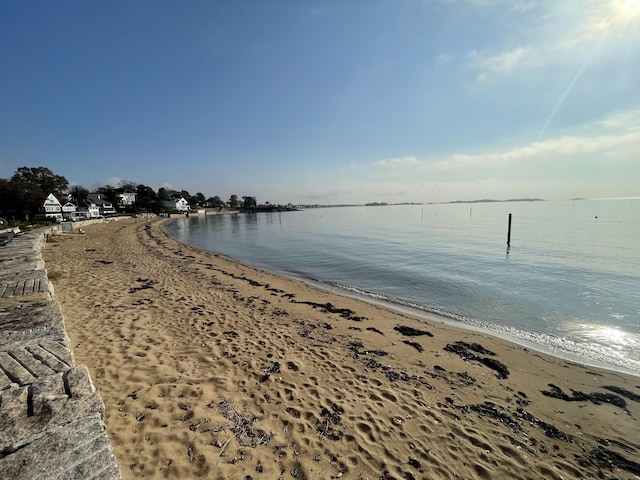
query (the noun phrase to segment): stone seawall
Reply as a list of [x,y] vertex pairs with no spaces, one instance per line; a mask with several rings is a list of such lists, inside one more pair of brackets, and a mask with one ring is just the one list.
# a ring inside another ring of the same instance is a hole
[[47,237],[57,226],[18,235],[0,249],[0,477],[15,479],[122,479],[121,474],[108,439],[103,419],[104,404],[89,375],[87,367],[75,363],[61,310],[53,297],[53,288],[48,278],[40,251]]

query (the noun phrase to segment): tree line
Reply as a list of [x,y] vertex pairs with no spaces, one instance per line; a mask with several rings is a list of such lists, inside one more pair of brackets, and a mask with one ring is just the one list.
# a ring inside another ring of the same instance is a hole
[[[121,211],[128,213],[153,213],[157,214],[172,210],[165,205],[168,200],[184,198],[192,208],[222,208],[226,207],[250,210],[257,207],[257,197],[232,195],[228,201],[223,201],[218,195],[207,198],[201,191],[192,196],[187,190],[175,190],[163,187],[159,188],[157,192],[151,187],[131,181],[122,181],[116,186],[106,185],[98,188],[91,192],[85,187],[78,185],[70,186],[68,180],[63,176],[56,174],[46,167],[20,167],[10,179],[0,179],[0,217],[12,222],[33,220],[36,216],[42,213],[42,207],[48,195],[53,194],[64,205],[69,200],[77,206],[82,206],[92,193],[99,194]],[[136,201],[132,205],[122,204],[120,196],[125,193],[136,193]]]

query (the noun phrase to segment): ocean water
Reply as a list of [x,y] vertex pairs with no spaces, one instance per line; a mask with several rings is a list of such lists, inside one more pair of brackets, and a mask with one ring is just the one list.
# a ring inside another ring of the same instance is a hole
[[[593,200],[351,207],[309,209],[296,212],[195,216],[173,219],[165,225],[167,232],[181,242],[257,266],[348,294],[460,325],[479,328],[539,350],[586,363],[640,374],[640,199]],[[511,247],[506,246],[509,212],[512,216]]]

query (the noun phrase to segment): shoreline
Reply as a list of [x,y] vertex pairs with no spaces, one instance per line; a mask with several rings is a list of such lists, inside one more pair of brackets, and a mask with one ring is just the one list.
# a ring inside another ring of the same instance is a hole
[[105,402],[107,431],[124,478],[382,478],[586,478],[613,474],[625,479],[640,474],[640,466],[632,459],[640,457],[640,391],[638,377],[563,360],[490,335],[420,318],[333,293],[179,243],[161,230],[159,222],[124,221],[88,226],[85,235],[61,237],[43,249],[47,270],[59,273],[54,285],[77,361],[86,364]]
[[[514,329],[516,333],[509,333],[509,328],[499,324],[477,318],[467,317],[456,313],[420,305],[414,306],[405,303],[400,299],[396,302],[392,300],[385,300],[383,295],[370,292],[360,293],[358,287],[343,286],[283,271],[276,271],[257,265],[253,265],[242,260],[217,252],[213,252],[181,242],[174,237],[162,226],[163,233],[177,242],[194,249],[204,254],[213,255],[231,262],[268,273],[276,276],[285,277],[337,295],[368,303],[422,319],[427,322],[440,322],[455,328],[459,328],[483,334],[487,334],[532,350],[564,360],[582,364],[589,367],[598,368],[626,374],[640,378],[640,370],[635,370],[621,364],[612,363],[605,360],[607,354],[590,349],[591,357],[586,357],[574,352],[580,348],[580,343],[575,340],[567,340],[553,334],[547,334],[519,329]],[[537,340],[544,338],[550,341],[545,344]],[[237,211],[216,213],[217,214],[238,213]],[[168,219],[164,221],[162,225],[176,219]],[[640,361],[632,360],[639,365]],[[568,344],[574,348],[568,348]]]

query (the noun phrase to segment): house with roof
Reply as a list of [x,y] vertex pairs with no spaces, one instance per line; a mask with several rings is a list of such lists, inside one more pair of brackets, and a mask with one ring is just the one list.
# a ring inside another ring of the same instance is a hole
[[98,208],[99,212],[98,216],[105,216],[112,215],[116,213],[116,211],[112,203],[106,199],[105,195],[100,193],[92,193],[88,195],[86,203],[91,203],[93,206]]
[[136,202],[137,192],[125,191],[118,194],[118,206],[125,208],[133,206]]
[[51,192],[45,200],[42,207],[46,218],[50,218],[54,219],[59,222],[63,220],[62,206],[59,200]]
[[101,217],[100,209],[97,205],[88,198],[83,200],[78,208],[78,212],[83,214],[88,219],[97,218]]
[[66,220],[71,220],[75,219],[75,214],[77,211],[77,206],[71,202],[68,202],[61,206],[62,214],[63,218]]
[[176,210],[180,212],[189,212],[191,207],[187,201],[182,197],[178,198],[174,198],[163,201],[163,205],[166,209],[171,210]]

